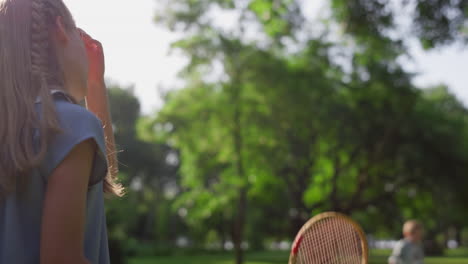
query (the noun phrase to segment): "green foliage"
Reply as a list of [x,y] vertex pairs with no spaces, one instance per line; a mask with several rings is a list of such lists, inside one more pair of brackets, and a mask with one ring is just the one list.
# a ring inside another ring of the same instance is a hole
[[131,88],[122,88],[116,85],[109,85],[109,97],[116,140],[119,151],[120,174],[119,178],[127,189],[125,197],[109,199],[106,204],[106,210],[112,261],[116,263],[125,263],[123,256],[148,254],[153,255],[158,251],[158,242],[166,245],[172,243],[171,227],[181,222],[167,209],[172,202],[170,198],[163,196],[164,187],[177,181],[177,164],[168,164],[167,157],[174,151],[166,145],[143,141],[138,134],[137,125],[140,118],[140,107],[138,99],[134,96]]
[[[443,194],[463,181],[459,173],[466,173],[467,156],[458,145],[441,155],[449,142],[465,142],[464,108],[445,90],[432,90],[422,93],[413,88],[407,75],[399,69],[377,64],[368,70],[369,80],[362,80],[357,76],[348,84],[342,83],[340,68],[329,63],[328,57],[313,59],[315,64],[304,63],[305,54],[322,54],[316,50],[328,46],[310,42],[310,50],[286,59],[249,46],[242,46],[233,61],[248,54],[250,60],[242,62],[247,71],[241,71],[237,86],[242,89],[243,158],[249,186],[249,197],[253,200],[276,201],[275,197],[286,197],[289,206],[299,211],[298,216],[301,223],[313,212],[333,209],[347,212],[372,211],[378,209],[374,214],[393,212],[391,225],[395,226],[406,218],[434,214],[428,191],[434,191],[434,186],[446,186],[440,190]],[[230,99],[230,83],[211,84],[199,79],[189,79],[192,86],[169,94],[165,108],[158,115],[155,124],[171,124],[172,129],[166,137],[181,152],[183,186],[187,188],[187,193],[181,196],[176,206],[190,205],[189,221],[196,225],[211,218],[213,214],[223,213],[228,220],[233,212],[228,205],[235,203],[236,188],[244,184],[235,171],[233,158],[235,150],[230,132],[232,128],[233,103]],[[405,210],[399,212],[383,209],[392,200]],[[408,192],[417,192],[419,200],[408,203]],[[266,215],[275,214],[266,202],[262,208]],[[438,144],[437,140],[445,143],[428,150],[427,145]],[[277,235],[292,235],[279,228]],[[426,140],[422,133],[435,133]],[[457,166],[451,175],[447,166]],[[446,164],[436,163],[443,157]],[[435,227],[433,223],[427,222],[428,226]]]
[[280,0],[276,1],[262,0],[250,0],[246,1],[230,0],[198,0],[194,1],[186,0],[179,0],[173,1],[161,0],[161,4],[162,8],[158,9],[155,17],[155,21],[165,25],[170,29],[174,31],[184,31],[188,33],[194,30],[199,32],[210,31],[211,27],[211,23],[215,18],[210,17],[212,11],[216,8],[226,11],[231,11],[238,12],[240,17],[239,25],[247,27],[254,23],[261,25],[265,33],[277,39],[283,36],[289,36],[294,34],[303,25],[304,19],[299,1],[295,0]]
[[[467,39],[467,34],[462,34],[466,28],[468,9],[468,1],[464,0],[451,1],[439,0],[415,0],[393,1],[387,0],[383,1],[367,0],[332,0],[332,6],[336,19],[345,24],[345,30],[360,40],[385,41],[389,39],[388,31],[402,31],[395,22],[396,19],[405,19],[401,17],[401,9],[414,19],[411,22],[411,30],[420,41],[424,48],[429,49],[441,45],[445,45],[457,41],[465,42]],[[397,36],[401,40],[407,36]]]
[[[336,0],[331,1],[332,21],[341,23],[355,45],[349,47],[344,40],[333,41],[329,32],[317,39],[307,34],[307,23],[301,11],[301,1],[288,0],[210,1],[175,0],[161,2],[156,21],[185,35],[172,45],[191,59],[179,76],[185,81],[185,88],[168,92],[162,111],[143,121],[139,129],[147,140],[176,149],[180,163],[180,185],[183,190],[172,207],[187,213],[183,221],[190,226],[192,236],[198,241],[207,241],[205,236],[236,240],[244,233],[254,247],[261,247],[262,241],[271,240],[291,239],[303,223],[313,214],[327,210],[341,211],[350,214],[362,223],[369,232],[397,236],[405,219],[413,217],[427,219],[424,224],[435,234],[454,224],[464,226],[463,204],[468,198],[462,188],[467,183],[464,175],[468,174],[467,121],[466,108],[444,87],[420,90],[412,84],[412,76],[396,62],[396,58],[405,52],[405,38],[399,35],[390,37],[389,32],[397,32],[396,14],[390,1]],[[428,42],[428,48],[453,41],[465,18],[458,11],[465,9],[465,1],[416,1],[412,1],[417,18],[412,25],[422,42]],[[227,29],[217,26],[215,12],[234,12],[240,21],[235,29]],[[458,20],[443,24],[447,11],[457,15]]]
[[[252,0],[249,5],[249,9],[253,12],[264,27],[266,33],[271,36],[277,37],[281,36],[290,35],[295,26],[300,26],[301,19],[301,15],[302,15],[298,9],[297,3],[293,0],[279,1],[257,0]],[[296,21],[291,18],[295,17]]]

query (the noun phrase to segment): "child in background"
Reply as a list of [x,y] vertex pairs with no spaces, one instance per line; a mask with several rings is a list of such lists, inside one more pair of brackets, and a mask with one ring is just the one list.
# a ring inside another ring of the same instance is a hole
[[392,254],[389,259],[389,264],[424,264],[424,254],[422,245],[423,231],[423,227],[421,223],[415,220],[410,220],[405,223],[403,227],[403,231],[404,239],[400,240],[396,245],[394,249]]

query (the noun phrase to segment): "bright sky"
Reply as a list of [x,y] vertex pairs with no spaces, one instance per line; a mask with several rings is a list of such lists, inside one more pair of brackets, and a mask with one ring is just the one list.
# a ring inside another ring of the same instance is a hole
[[[142,104],[143,113],[150,113],[162,105],[158,95],[157,88],[162,85],[166,87],[175,82],[177,72],[184,64],[184,58],[169,54],[169,45],[177,37],[164,29],[155,25],[153,21],[156,0],[63,0],[72,12],[78,25],[84,29],[92,36],[102,42],[106,57],[106,77],[122,85],[135,87],[135,92]],[[408,67],[422,73],[416,80],[417,84],[423,86],[444,83],[468,106],[468,59],[468,49],[461,50],[455,47],[450,47],[426,53],[414,45],[412,52],[415,59],[415,64]]]

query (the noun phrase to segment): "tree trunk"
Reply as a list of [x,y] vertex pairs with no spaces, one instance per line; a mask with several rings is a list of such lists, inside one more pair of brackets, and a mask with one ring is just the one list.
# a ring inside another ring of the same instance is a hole
[[221,220],[216,226],[216,231],[218,235],[220,242],[220,248],[223,253],[225,251],[225,247],[227,240],[227,236],[229,236],[229,232],[230,231],[226,232],[227,221],[225,219],[224,214],[222,214]]
[[239,177],[244,180],[239,190],[238,204],[237,207],[238,210],[234,220],[234,230],[233,239],[235,251],[236,259],[236,264],[243,264],[243,253],[242,244],[244,236],[244,229],[246,216],[247,202],[247,183],[244,170],[242,158],[242,141],[241,128],[240,111],[239,107],[236,107],[235,118],[236,124],[234,134],[236,154],[236,166],[237,172]]
[[248,183],[243,162],[243,137],[242,133],[243,129],[242,124],[242,87],[240,80],[242,69],[236,61],[235,62],[233,75],[233,81],[231,89],[232,93],[232,101],[234,105],[233,119],[234,123],[233,130],[233,136],[235,155],[234,159],[236,171],[238,176],[241,180],[241,184],[239,187],[239,192],[237,208],[237,214],[234,215],[233,232],[233,239],[235,254],[236,264],[241,264],[244,262],[244,258],[242,244],[244,237],[244,231],[246,218],[247,202],[247,193]]
[[244,261],[244,253],[242,248],[242,244],[244,236],[244,232],[246,212],[247,200],[246,193],[246,189],[242,188],[239,199],[238,209],[238,213],[235,222],[234,221],[233,239],[235,254],[235,258],[236,264],[242,264]]
[[293,238],[294,238],[305,223],[305,222],[299,213],[298,215],[294,217],[291,219],[290,230],[290,237]]
[[463,243],[462,238],[462,228],[458,225],[456,225],[455,228],[455,239],[457,242],[459,247],[463,246],[462,243]]
[[442,253],[443,255],[443,247],[438,243],[437,242],[436,237],[438,233],[437,230],[429,230],[426,235],[425,242],[425,252],[427,256],[440,256]]
[[125,258],[125,253],[122,245],[122,241],[117,240],[109,239],[109,251],[111,262],[111,263],[116,264],[124,264],[128,263],[126,257]]
[[144,235],[146,240],[151,241],[152,241],[158,236],[155,231],[156,231],[157,225],[157,220],[156,216],[160,199],[160,195],[162,192],[162,188],[161,188],[159,179],[156,179],[156,189],[154,193],[155,195],[154,200],[150,203],[149,208],[144,225],[145,234]]
[[221,251],[224,252],[225,250],[226,239],[226,235],[224,231],[224,230],[220,232],[221,247]]
[[451,239],[450,235],[450,231],[451,230],[447,229],[443,232],[444,239],[444,243],[443,247],[446,248],[450,239]]

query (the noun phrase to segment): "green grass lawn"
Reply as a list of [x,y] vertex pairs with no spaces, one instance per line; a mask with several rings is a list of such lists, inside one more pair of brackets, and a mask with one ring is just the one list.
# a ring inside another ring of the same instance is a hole
[[[135,259],[131,260],[129,264],[233,264],[233,259],[232,255],[205,255],[203,256],[177,256],[167,257],[145,258]],[[288,260],[288,252],[265,252],[263,253],[251,253],[247,255],[247,260],[246,264],[287,264]],[[453,253],[446,257],[428,258],[426,260],[426,264],[468,264],[468,256],[464,257],[459,256],[465,254]],[[369,264],[387,264],[388,251],[373,251]]]
[[[449,252],[447,257],[430,257],[426,258],[425,263],[428,264],[468,264],[468,256],[466,252],[467,251],[463,251],[459,251]],[[376,250],[372,252],[371,257],[370,264],[387,264],[387,259],[390,253],[390,251],[386,250],[378,251]]]

